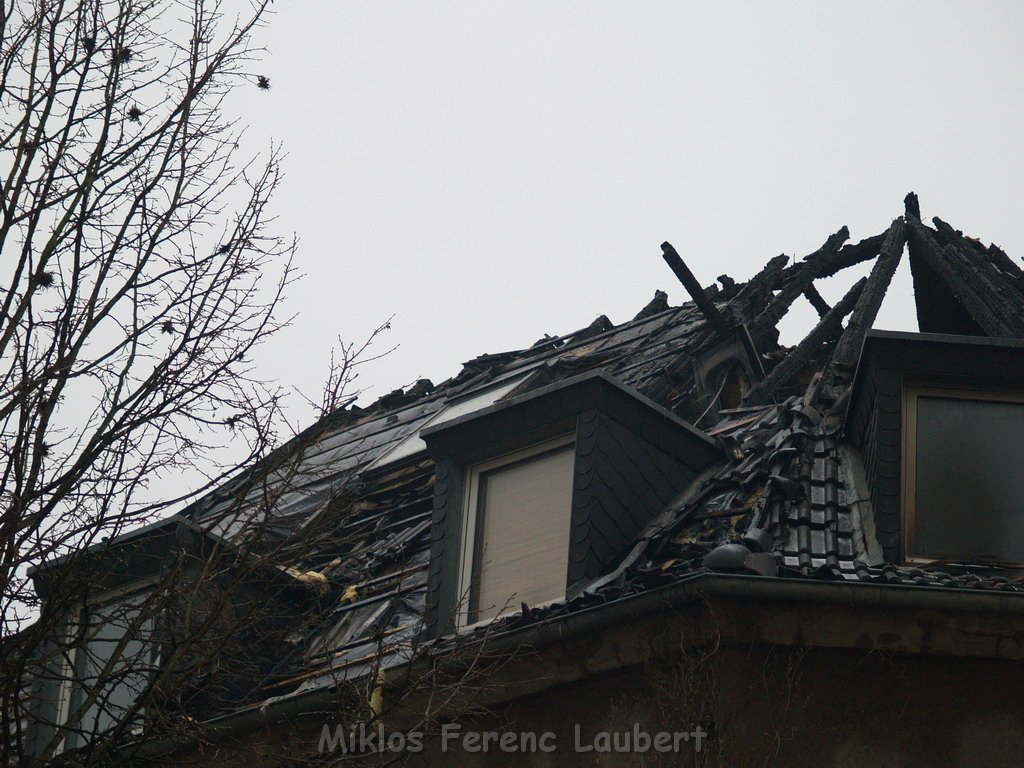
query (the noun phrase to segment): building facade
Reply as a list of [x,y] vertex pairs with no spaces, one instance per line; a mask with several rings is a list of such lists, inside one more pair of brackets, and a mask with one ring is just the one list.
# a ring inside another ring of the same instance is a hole
[[[14,650],[34,694],[25,751],[43,760],[136,764],[295,765],[397,760],[406,765],[1015,766],[1024,736],[1024,580],[1024,519],[1018,491],[1024,480],[1024,273],[1016,261],[937,220],[925,225],[912,193],[902,214],[881,234],[851,244],[845,227],[800,262],[777,256],[746,283],[726,277],[703,289],[668,243],[664,257],[694,300],[671,308],[661,292],[630,321],[616,325],[603,316],[571,334],[545,337],[526,349],[474,358],[452,380],[397,390],[367,408],[340,408],[252,469],[174,517],[36,571],[37,588],[69,618],[66,633],[39,637]],[[901,259],[909,258],[921,333],[892,333],[871,329]],[[779,346],[777,326],[795,300],[815,306],[820,319],[795,348]],[[858,264],[871,268],[832,306],[814,284]]]

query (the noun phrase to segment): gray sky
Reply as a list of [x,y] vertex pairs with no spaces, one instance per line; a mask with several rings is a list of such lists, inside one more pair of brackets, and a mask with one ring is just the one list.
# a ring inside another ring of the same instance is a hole
[[[744,280],[778,252],[804,256],[845,223],[855,241],[885,230],[911,188],[919,193],[925,218],[936,215],[1018,257],[1024,254],[1024,221],[1018,212],[1024,184],[1023,4],[1008,2],[835,2],[779,3],[589,2],[371,1],[297,2],[283,2],[263,37],[270,51],[260,68],[273,82],[269,93],[253,88],[235,103],[254,147],[280,140],[288,153],[285,182],[277,200],[280,228],[301,237],[299,265],[307,277],[291,291],[288,308],[300,314],[293,327],[263,351],[263,370],[283,383],[317,393],[335,336],[358,340],[394,313],[388,340],[400,349],[363,372],[372,398],[423,375],[437,382],[457,373],[461,362],[479,354],[527,346],[545,333],[566,333],[605,313],[617,324],[632,317],[660,287],[675,305],[686,296],[660,258],[659,243],[670,239],[705,285],[723,272]],[[889,328],[917,329],[905,263],[876,325]],[[794,343],[814,317],[804,302],[784,322],[784,341]],[[839,296],[854,278],[845,275],[826,298]]]

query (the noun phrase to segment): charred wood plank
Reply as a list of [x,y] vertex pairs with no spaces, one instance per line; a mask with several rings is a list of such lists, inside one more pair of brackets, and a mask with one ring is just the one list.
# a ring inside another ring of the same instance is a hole
[[990,244],[987,250],[988,253],[995,263],[1009,273],[1018,275],[1024,278],[1024,271],[1000,247],[994,244]]
[[885,237],[885,232],[866,238],[858,243],[844,245],[833,258],[819,261],[816,265],[815,274],[815,279],[820,279],[830,277],[842,270],[871,259],[877,255]]
[[744,397],[744,403],[750,405],[768,404],[773,402],[777,391],[791,381],[794,376],[802,370],[821,349],[822,345],[834,339],[838,334],[844,317],[852,311],[861,296],[869,278],[860,279],[834,307],[824,316],[810,333],[759,383]]
[[786,254],[781,254],[770,259],[762,270],[743,285],[729,305],[745,320],[751,320],[754,312],[759,311],[776,285],[789,263],[790,259]]
[[[783,254],[773,258],[754,278],[743,285],[730,304],[750,326],[754,331],[753,322],[771,300],[771,291],[778,289],[805,272],[805,260],[789,267],[790,257]],[[832,258],[816,258],[813,267],[813,279],[829,278],[842,270],[877,256],[885,237],[884,232],[853,244],[844,244]]]
[[757,317],[752,324],[757,331],[770,327],[775,327],[779,321],[786,313],[796,298],[803,294],[817,276],[819,270],[825,265],[830,265],[849,236],[849,229],[845,226],[830,236],[820,248],[795,266],[790,273],[789,279],[781,287],[778,294],[769,301],[768,305]]
[[858,360],[865,336],[872,326],[902,257],[907,238],[906,226],[902,218],[895,220],[888,230],[878,258],[868,278],[868,282],[857,303],[833,354],[826,384],[835,384],[841,377],[844,382]]
[[687,291],[711,327],[718,331],[726,330],[727,325],[726,321],[713,302],[707,295],[704,289],[672,245],[667,241],[661,244],[664,260]]
[[979,241],[969,238],[939,217],[933,217],[932,221],[935,228],[935,238],[941,245],[953,244],[961,248],[965,248],[976,252],[983,255],[987,255],[986,250]]
[[921,221],[921,216],[919,200],[915,192],[911,191],[904,197],[905,213],[907,220]]
[[1024,322],[1019,309],[1000,295],[998,289],[984,277],[980,264],[966,256],[952,244],[944,246],[937,242],[930,230],[921,223],[910,220],[910,237],[917,256],[937,275],[978,326],[990,337],[1018,337],[1024,335]]
[[805,297],[818,313],[819,317],[824,317],[830,311],[831,307],[812,284],[804,292]]
[[[886,231],[877,235],[869,237],[857,243],[844,245],[833,257],[817,259],[814,265],[814,276],[816,280],[833,276],[842,270],[871,259],[877,256],[886,236]],[[784,284],[801,272],[804,268],[806,260],[797,263],[784,270],[778,285]]]
[[908,242],[909,262],[913,283],[913,292],[919,329],[922,333],[942,333],[971,336],[986,336],[985,332],[970,315],[953,292],[929,265],[921,254],[922,249],[917,238],[911,237]]
[[986,277],[1004,297],[1020,308],[1024,302],[1024,271],[1004,252],[996,246],[988,248],[978,241],[965,235],[938,217],[933,217],[932,221],[935,226],[937,234],[936,239],[941,245],[953,245],[966,255],[970,255],[985,265]]
[[656,290],[653,299],[640,310],[631,320],[635,321],[651,317],[665,311],[669,308],[667,295],[664,291]]

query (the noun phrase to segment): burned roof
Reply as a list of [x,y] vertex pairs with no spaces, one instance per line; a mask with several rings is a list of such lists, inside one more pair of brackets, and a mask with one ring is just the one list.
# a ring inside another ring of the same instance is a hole
[[[1024,583],[1012,573],[984,567],[932,569],[902,566],[887,560],[880,544],[890,532],[876,529],[860,455],[847,438],[844,419],[861,349],[904,252],[908,250],[921,331],[1003,338],[1024,338],[1024,284],[1020,267],[996,246],[984,246],[936,218],[931,227],[922,222],[914,193],[905,199],[905,212],[883,232],[853,243],[845,226],[800,261],[777,255],[746,283],[721,275],[716,285],[702,289],[668,243],[664,257],[695,300],[672,308],[661,291],[629,321],[616,325],[602,315],[574,332],[544,337],[528,348],[478,357],[465,363],[458,375],[436,386],[426,381],[386,395],[365,409],[353,405],[331,414],[280,450],[278,462],[259,468],[261,481],[255,489],[239,480],[200,500],[186,514],[219,536],[241,542],[256,528],[278,541],[303,540],[284,563],[292,574],[316,573],[327,586],[315,613],[291,634],[291,651],[251,692],[244,706],[256,706],[269,698],[294,696],[363,673],[377,653],[399,654],[416,644],[421,633],[430,549],[434,467],[419,436],[420,430],[549,384],[592,371],[602,371],[699,428],[722,448],[722,455],[641,532],[628,556],[572,599],[497,620],[500,626],[513,628],[712,571],[807,579],[877,582],[943,589],[987,589],[1021,593]],[[819,321],[795,348],[779,346],[777,324],[801,296],[818,310]],[[832,307],[816,291],[815,282],[869,260],[872,268]],[[724,349],[743,350],[743,395],[732,399]]]

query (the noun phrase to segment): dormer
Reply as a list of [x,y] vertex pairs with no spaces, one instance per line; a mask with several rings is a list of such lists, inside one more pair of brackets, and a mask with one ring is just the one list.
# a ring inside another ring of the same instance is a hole
[[428,429],[421,434],[437,467],[433,516],[433,532],[426,621],[433,636],[529,608],[560,601],[579,593],[592,580],[608,571],[634,546],[636,534],[721,453],[713,441],[681,419],[604,373],[592,373],[547,386]]
[[124,737],[139,732],[145,723],[146,711],[143,701],[155,677],[159,659],[158,625],[164,601],[159,593],[160,572],[180,521],[176,516],[43,564],[31,573],[38,594],[61,620],[55,623],[55,632],[37,663],[38,694],[33,698],[35,751],[59,753],[82,747],[118,727]]
[[[269,668],[286,648],[274,648],[270,621],[286,624],[310,600],[308,588],[271,561],[245,555],[240,549],[206,531],[193,520],[176,515],[39,565],[30,575],[47,611],[55,617],[52,631],[34,662],[32,673],[38,687],[32,699],[34,728],[31,750],[36,755],[57,754],[91,746],[100,741],[122,742],[138,736],[150,724],[165,716],[200,718],[216,713],[251,687],[253,670]],[[246,662],[222,670],[222,656],[243,657]]]
[[1024,464],[1019,455],[1024,436],[1024,340],[876,331],[868,335],[859,365],[847,417],[847,434],[861,452],[871,496],[878,539],[887,562],[918,564],[940,561],[991,566],[1024,566]]

